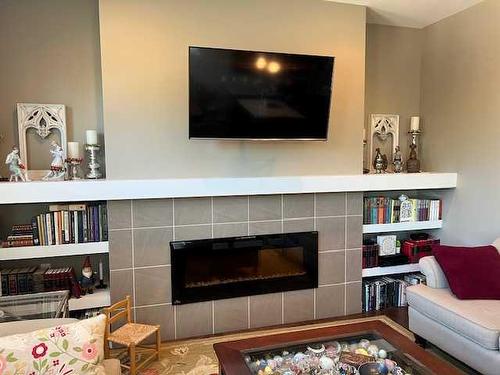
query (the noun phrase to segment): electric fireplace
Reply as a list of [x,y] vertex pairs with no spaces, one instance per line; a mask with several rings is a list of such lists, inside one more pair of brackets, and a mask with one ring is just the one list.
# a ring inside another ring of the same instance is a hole
[[313,232],[291,233],[185,241],[174,241],[170,243],[172,271],[172,304],[178,304],[285,291],[314,288],[318,287],[318,232]]

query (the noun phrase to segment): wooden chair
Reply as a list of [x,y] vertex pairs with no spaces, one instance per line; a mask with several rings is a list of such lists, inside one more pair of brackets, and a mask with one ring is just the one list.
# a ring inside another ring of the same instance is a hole
[[[125,299],[114,304],[110,307],[104,310],[107,317],[106,331],[105,336],[105,358],[110,358],[110,349],[109,344],[113,343],[125,346],[129,356],[130,362],[129,366],[122,364],[120,365],[129,370],[131,375],[135,375],[137,371],[153,359],[159,359],[161,341],[159,325],[147,325],[132,322],[131,315],[131,297],[127,295]],[[139,363],[136,363],[136,348],[146,349],[153,352]],[[156,333],[156,346],[153,348],[141,345],[142,341]],[[111,332],[111,325],[125,319],[126,323],[119,328]]]

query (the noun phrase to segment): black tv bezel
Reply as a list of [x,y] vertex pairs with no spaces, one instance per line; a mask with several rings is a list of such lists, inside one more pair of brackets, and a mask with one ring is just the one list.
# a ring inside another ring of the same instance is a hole
[[[310,54],[304,54],[256,50],[250,50],[231,48],[197,46],[189,45],[188,48],[188,105],[188,140],[209,140],[232,141],[242,141],[265,142],[269,141],[298,142],[308,141],[319,142],[327,142],[329,133],[332,108],[333,92],[333,86],[335,71],[335,56]],[[288,56],[301,56],[332,58],[332,72],[330,82],[330,104],[328,108],[328,118],[326,126],[326,137],[310,138],[289,138],[285,137],[275,138],[269,138],[265,137],[261,138],[243,137],[197,137],[191,135],[190,100],[189,101],[190,95],[191,71],[190,67],[191,61],[191,50],[192,48],[226,51],[237,51],[257,53],[270,53]]]

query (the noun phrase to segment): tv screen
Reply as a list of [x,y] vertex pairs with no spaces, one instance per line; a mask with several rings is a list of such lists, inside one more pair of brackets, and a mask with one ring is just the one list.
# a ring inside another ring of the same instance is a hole
[[274,139],[327,140],[334,57],[208,48],[198,47],[189,47],[189,138],[225,139]]

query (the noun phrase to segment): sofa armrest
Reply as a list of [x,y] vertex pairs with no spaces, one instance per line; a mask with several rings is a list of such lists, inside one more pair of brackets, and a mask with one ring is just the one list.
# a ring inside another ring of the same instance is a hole
[[442,269],[437,261],[434,256],[428,256],[420,259],[419,264],[421,271],[426,277],[427,286],[438,289],[449,288],[449,284],[448,283],[445,275]]

